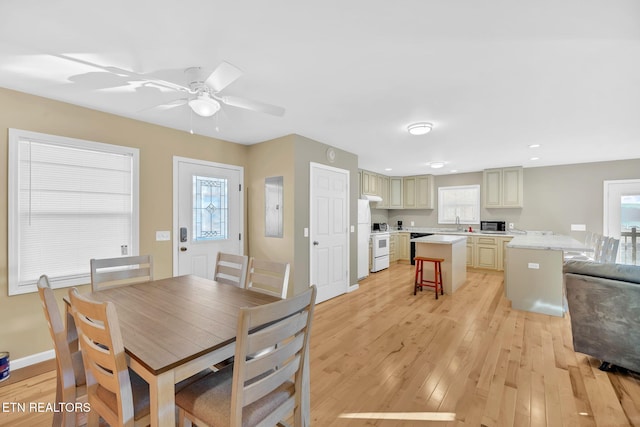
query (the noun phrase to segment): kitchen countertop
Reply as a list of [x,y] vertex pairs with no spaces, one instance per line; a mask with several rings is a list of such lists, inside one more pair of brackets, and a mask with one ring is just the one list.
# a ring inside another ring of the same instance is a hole
[[575,251],[582,252],[591,252],[594,250],[588,247],[583,243],[569,236],[561,235],[523,235],[519,236],[515,236],[507,245],[507,248],[528,249],[553,250]]
[[416,227],[411,227],[411,229],[407,229],[397,230],[393,229],[389,232],[408,233],[428,233],[444,235],[457,235],[468,236],[481,235],[485,236],[508,237],[513,237],[519,234],[515,233],[500,233],[482,232],[475,230],[473,232],[463,231],[459,231],[454,229],[446,228],[438,228]]
[[436,234],[432,234],[434,235],[415,238],[410,240],[410,242],[419,243],[447,244],[454,244],[454,243],[466,241],[467,236],[448,235]]

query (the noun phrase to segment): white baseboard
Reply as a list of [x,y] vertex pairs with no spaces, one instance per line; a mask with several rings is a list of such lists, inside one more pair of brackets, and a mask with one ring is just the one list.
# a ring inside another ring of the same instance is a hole
[[356,284],[349,286],[347,290],[347,293],[350,293],[359,289],[359,285],[357,282]]
[[14,360],[10,360],[10,369],[15,370],[19,369],[49,360],[55,358],[55,351],[52,349],[47,351],[31,355],[18,359]]

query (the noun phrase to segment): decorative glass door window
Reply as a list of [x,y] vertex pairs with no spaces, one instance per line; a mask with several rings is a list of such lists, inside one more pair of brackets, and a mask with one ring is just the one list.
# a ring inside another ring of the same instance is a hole
[[200,241],[223,240],[228,239],[228,184],[227,179],[221,178],[198,176],[193,176],[193,241]]

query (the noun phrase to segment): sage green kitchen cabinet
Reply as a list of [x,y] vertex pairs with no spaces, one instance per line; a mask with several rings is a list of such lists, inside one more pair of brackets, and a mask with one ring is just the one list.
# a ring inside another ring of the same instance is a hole
[[488,169],[483,172],[483,182],[484,208],[519,208],[523,207],[523,167],[510,167],[508,168]]
[[434,195],[435,191],[434,184],[434,180],[432,175],[420,175],[416,176],[404,177],[403,182],[403,205],[404,209],[434,209]]
[[389,209],[403,209],[403,177],[390,177],[389,182]]
[[495,236],[478,235],[467,237],[467,266],[470,267],[503,271],[505,263],[506,246],[511,240],[513,236]]
[[409,209],[416,208],[416,181],[415,177],[404,177],[403,180],[403,209]]
[[383,199],[374,206],[379,209],[389,209],[389,195],[390,177],[382,175],[377,175],[377,188],[378,192],[377,195]]
[[378,177],[375,173],[368,171],[364,170],[360,170],[360,175],[361,195],[377,195],[378,187]]
[[396,232],[392,232],[391,234],[390,232],[389,245],[389,261],[390,263],[394,263],[398,260],[396,248],[397,247],[398,233]]
[[398,261],[410,261],[410,234],[406,232],[401,232],[397,234],[396,248],[397,258]]
[[494,237],[477,237],[475,241],[475,267],[479,268],[496,270],[498,266],[498,248],[497,239]]
[[434,195],[435,191],[434,184],[434,180],[432,175],[423,175],[415,177],[416,181],[416,208],[421,209],[434,209]]

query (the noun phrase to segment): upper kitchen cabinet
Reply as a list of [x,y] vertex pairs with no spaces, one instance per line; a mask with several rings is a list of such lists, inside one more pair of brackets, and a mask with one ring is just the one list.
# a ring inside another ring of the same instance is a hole
[[434,195],[435,191],[434,184],[434,180],[432,175],[422,175],[418,176],[403,177],[403,209],[434,209]]
[[403,177],[389,177],[389,209],[403,209]]
[[361,192],[362,195],[377,195],[377,188],[378,184],[377,179],[377,174],[364,170],[360,170],[360,174]]
[[523,167],[508,167],[510,168],[488,169],[483,172],[483,178],[484,208],[523,208]]
[[390,177],[382,175],[377,175],[377,191],[378,191],[377,195],[381,197],[382,201],[378,202],[376,208],[381,209],[389,209],[390,187]]

